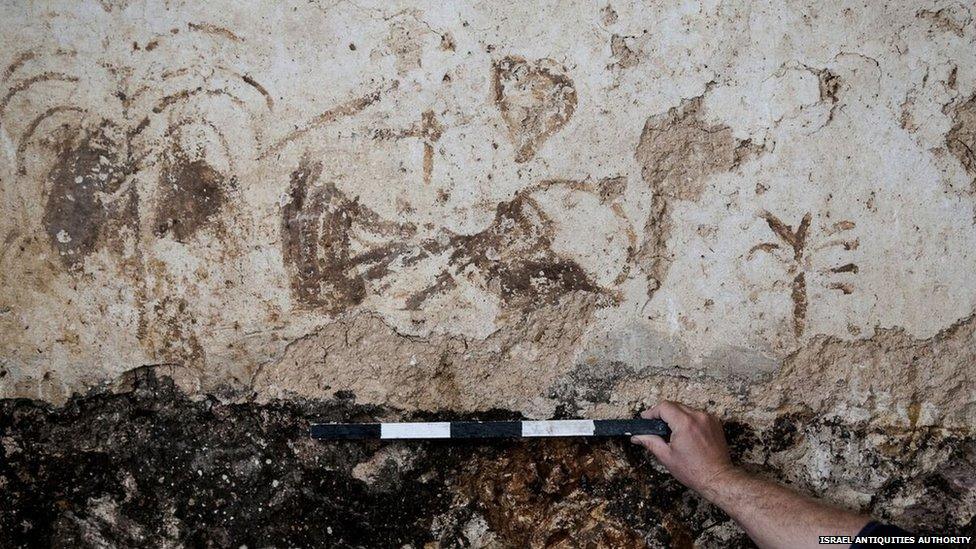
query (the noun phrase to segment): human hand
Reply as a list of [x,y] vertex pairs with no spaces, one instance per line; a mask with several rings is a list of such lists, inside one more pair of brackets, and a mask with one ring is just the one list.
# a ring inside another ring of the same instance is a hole
[[645,419],[659,418],[667,422],[672,432],[669,443],[657,435],[640,435],[631,437],[631,441],[648,449],[668,470],[679,482],[700,493],[712,487],[726,476],[734,472],[736,468],[732,465],[722,426],[718,419],[706,412],[688,407],[682,404],[669,401],[664,401],[640,414]]

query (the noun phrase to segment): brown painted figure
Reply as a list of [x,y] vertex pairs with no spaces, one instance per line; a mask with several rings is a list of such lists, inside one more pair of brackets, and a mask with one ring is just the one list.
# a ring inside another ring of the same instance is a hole
[[[748,258],[758,251],[769,253],[787,264],[787,276],[791,277],[790,286],[793,305],[793,322],[794,334],[797,338],[803,335],[806,324],[808,304],[807,276],[810,266],[810,253],[832,246],[839,246],[846,250],[856,249],[859,243],[857,239],[850,240],[840,239],[830,240],[814,249],[808,242],[812,217],[809,212],[804,215],[795,230],[771,213],[763,211],[760,215],[766,222],[771,231],[778,237],[779,242],[763,242],[752,247],[747,255]],[[828,269],[825,274],[857,274],[858,266],[852,263],[844,265]],[[827,234],[829,235],[854,229],[855,225],[853,221],[842,221],[834,224]],[[846,282],[832,282],[827,284],[827,288],[841,291],[845,296],[853,292],[852,286]],[[775,252],[780,250],[787,250],[787,259]]]
[[507,56],[494,65],[493,84],[494,99],[500,111],[516,149],[515,162],[522,163],[531,160],[545,141],[564,126],[573,115],[577,102],[576,90],[572,82],[564,73],[564,69],[551,60],[545,59],[532,62],[517,56]]
[[90,130],[61,128],[56,161],[47,175],[48,196],[42,221],[51,246],[56,251],[63,265],[70,270],[80,268],[85,258],[103,246],[121,247],[120,234],[127,231],[133,238],[138,231],[139,221],[137,215],[138,197],[133,187],[125,185],[128,172],[126,165],[119,155],[117,146],[109,136],[109,126],[105,125]]
[[[80,66],[74,50],[22,51],[0,74],[0,123],[15,143],[15,170],[22,193],[36,192],[44,210],[38,219],[24,219],[24,223],[36,223],[40,242],[57,258],[56,265],[80,287],[109,276],[125,285],[123,293],[90,301],[91,308],[134,307],[138,316],[136,339],[157,360],[191,365],[203,363],[203,350],[197,339],[200,324],[194,302],[180,297],[167,259],[153,256],[153,249],[160,240],[170,240],[186,247],[188,255],[208,256],[227,252],[235,244],[222,229],[236,214],[231,203],[236,199],[235,154],[227,144],[231,114],[254,124],[254,112],[273,109],[273,99],[256,78],[219,66],[206,57],[173,67],[173,49],[182,49],[179,39],[204,34],[208,40],[241,42],[216,26],[191,24],[155,36],[146,43],[132,45],[133,64],[121,66],[111,59]],[[111,83],[115,93],[92,93],[85,85]],[[217,294],[223,290],[225,280],[214,278],[213,287],[202,291]],[[17,238],[33,238],[28,224]],[[140,74],[144,67],[153,67],[151,74]]]
[[[375,212],[339,190],[334,183],[320,184],[322,164],[305,159],[292,174],[288,193],[289,201],[282,209],[283,256],[290,272],[292,293],[304,307],[337,313],[364,301],[369,286],[384,287],[396,273],[435,255],[447,254],[448,267],[430,279],[428,286],[405,299],[403,309],[415,310],[430,297],[449,291],[466,279],[480,278],[486,282],[484,289],[496,295],[507,305],[520,309],[533,308],[573,291],[604,292],[576,262],[559,256],[551,248],[555,232],[552,222],[532,196],[540,187],[527,189],[497,206],[494,219],[483,231],[464,236],[441,228],[434,236],[422,237],[414,224],[384,220]],[[481,276],[471,277],[471,268]]]

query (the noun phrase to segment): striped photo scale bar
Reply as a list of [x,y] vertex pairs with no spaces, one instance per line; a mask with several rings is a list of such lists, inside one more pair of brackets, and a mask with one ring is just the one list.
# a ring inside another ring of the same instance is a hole
[[498,421],[422,422],[380,423],[317,423],[310,426],[310,437],[320,439],[456,439],[505,438],[566,437],[597,437],[651,434],[667,437],[671,432],[666,423],[658,419],[612,419],[605,420]]

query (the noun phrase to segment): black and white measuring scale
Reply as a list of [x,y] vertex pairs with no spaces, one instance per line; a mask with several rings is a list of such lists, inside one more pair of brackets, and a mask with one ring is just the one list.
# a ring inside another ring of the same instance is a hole
[[646,435],[670,436],[671,431],[665,422],[659,419],[610,419],[603,420],[494,421],[355,423],[313,423],[310,427],[310,437],[317,439],[380,439],[385,440],[408,439],[481,439],[504,438],[571,437],[604,437]]

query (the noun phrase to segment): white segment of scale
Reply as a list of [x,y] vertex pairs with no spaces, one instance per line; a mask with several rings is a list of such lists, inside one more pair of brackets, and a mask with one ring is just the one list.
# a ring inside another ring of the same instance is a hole
[[528,437],[580,436],[593,436],[595,427],[593,420],[555,420],[551,421],[522,421],[522,437]]
[[450,438],[450,422],[416,422],[414,423],[381,423],[380,439],[415,439],[438,438]]

